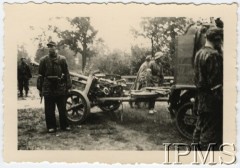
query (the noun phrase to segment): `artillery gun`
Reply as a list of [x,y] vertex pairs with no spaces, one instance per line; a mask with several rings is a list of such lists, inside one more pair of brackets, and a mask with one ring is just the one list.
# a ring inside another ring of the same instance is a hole
[[[67,102],[66,106],[67,112],[67,117],[70,122],[74,124],[79,124],[85,121],[92,107],[97,106],[102,110],[108,112],[114,111],[118,109],[120,105],[120,101],[118,100],[106,99],[108,100],[101,100],[98,98],[108,98],[112,97],[116,98],[124,95],[123,89],[126,85],[125,79],[121,79],[115,80],[105,79],[103,74],[94,73],[88,76],[72,72],[70,72],[71,79],[73,84],[72,90],[68,93],[67,98]],[[38,63],[33,61],[31,64],[37,68],[39,65]]]

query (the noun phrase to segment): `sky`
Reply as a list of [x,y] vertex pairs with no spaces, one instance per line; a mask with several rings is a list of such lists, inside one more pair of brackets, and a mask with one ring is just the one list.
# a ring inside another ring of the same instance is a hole
[[[134,38],[130,29],[134,28],[139,30],[140,26],[139,25],[141,18],[118,19],[110,16],[108,17],[99,17],[91,17],[91,25],[98,31],[97,38],[102,38],[106,46],[111,50],[121,50],[125,52],[130,53],[131,46],[137,44],[146,47],[150,47],[150,43],[147,39],[139,38],[138,39]],[[37,47],[37,42],[33,43],[33,39],[43,32],[41,31],[47,28],[48,25],[55,25],[62,29],[71,29],[70,24],[62,19],[60,21],[52,17],[46,17],[39,20],[35,19],[31,19],[25,20],[24,18],[20,18],[19,22],[25,22],[25,24],[18,24],[18,31],[16,35],[16,45],[24,45],[29,55],[33,58],[35,55]],[[57,41],[59,40],[55,34],[50,31],[47,31],[46,34],[50,36]],[[34,29],[30,29],[31,26]]]
[[[12,41],[16,47],[17,52],[17,45],[24,45],[30,57],[34,58],[38,45],[37,41],[34,43],[32,39],[36,37],[43,32],[41,31],[47,28],[48,25],[54,25],[62,29],[71,29],[70,25],[67,21],[52,19],[50,18],[63,17],[68,17],[72,18],[77,17],[86,17],[86,16],[91,18],[91,23],[96,30],[98,30],[97,38],[102,38],[104,41],[106,46],[111,50],[120,50],[129,53],[131,52],[131,45],[138,45],[142,47],[149,47],[150,49],[151,44],[150,40],[141,38],[137,39],[133,37],[131,30],[133,28],[139,30],[140,26],[141,16],[148,17],[161,17],[159,10],[155,9],[157,11],[149,14],[142,13],[141,8],[135,11],[127,10],[123,6],[117,7],[113,10],[109,7],[110,8],[105,8],[101,6],[95,6],[87,8],[83,6],[72,6],[69,8],[60,4],[58,6],[46,5],[37,6],[36,4],[32,5],[28,4],[24,6],[23,5],[15,6],[15,8],[8,7],[7,14],[7,19],[6,23],[11,23],[6,25],[12,25],[6,30],[14,36],[14,41]],[[49,31],[48,30],[47,35],[52,36],[54,40],[58,41],[55,34]],[[33,30],[29,29],[31,25],[35,29]],[[60,6],[62,10],[59,10]]]

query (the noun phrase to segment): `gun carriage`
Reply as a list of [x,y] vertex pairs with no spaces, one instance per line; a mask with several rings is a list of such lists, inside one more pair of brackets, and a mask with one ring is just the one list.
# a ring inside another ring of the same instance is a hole
[[124,89],[126,86],[126,81],[123,79],[114,80],[106,79],[96,74],[91,75],[87,77],[86,76],[74,73],[71,73],[73,86],[74,88],[70,92],[67,98],[67,115],[69,120],[73,123],[82,123],[87,117],[92,107],[97,106],[103,111],[110,112],[117,110],[120,106],[122,102],[146,101],[150,98],[154,98],[157,101],[167,101],[168,99],[169,87],[161,88],[148,88],[144,91],[140,91],[130,90],[130,92],[126,92]]

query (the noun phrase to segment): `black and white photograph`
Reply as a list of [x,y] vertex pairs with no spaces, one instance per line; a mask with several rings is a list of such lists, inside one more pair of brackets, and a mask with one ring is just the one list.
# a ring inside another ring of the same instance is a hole
[[[159,13],[128,15],[129,10],[125,5],[115,6],[114,12],[107,12],[111,8],[106,6],[105,13],[101,13],[104,8],[96,8],[96,13],[89,14],[92,9],[88,12],[77,12],[78,8],[82,9],[81,5],[72,6],[73,13],[60,12],[64,5],[59,4],[59,9],[52,4],[46,4],[42,6],[38,4],[26,4],[27,12],[19,16],[20,12],[24,10],[24,5],[16,5],[15,14],[9,14],[10,18],[17,17],[17,20],[6,20],[17,30],[13,35],[15,40],[11,44],[16,55],[10,55],[15,62],[11,68],[16,75],[9,77],[15,80],[12,91],[15,95],[17,109],[15,123],[16,146],[18,152],[31,151],[151,151],[171,152],[178,151],[186,152],[190,150],[222,152],[225,147],[235,147],[231,143],[235,143],[234,137],[230,143],[223,138],[230,132],[235,135],[233,128],[236,123],[225,123],[224,116],[224,94],[232,91],[227,82],[225,89],[225,70],[229,65],[225,66],[228,58],[225,54],[225,39],[226,35],[225,26],[229,27],[227,18],[208,11],[208,14],[179,14],[169,16]],[[152,8],[139,5],[138,12],[145,8],[150,11]],[[12,6],[6,5],[6,9],[10,10]],[[235,120],[235,116],[232,116],[231,120]],[[235,115],[235,110],[230,113]],[[153,6],[154,11],[158,8]],[[226,127],[229,124],[233,126]]]

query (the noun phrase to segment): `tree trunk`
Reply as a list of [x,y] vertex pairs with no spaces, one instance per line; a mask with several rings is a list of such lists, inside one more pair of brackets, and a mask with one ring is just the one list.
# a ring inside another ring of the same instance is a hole
[[82,55],[82,72],[84,72],[84,70],[86,63],[86,56],[84,52]]
[[152,52],[151,50],[152,54],[151,52],[153,58],[154,56],[154,46],[153,42],[154,44],[153,40],[153,36],[151,39],[151,46]]
[[83,39],[83,44],[82,45],[83,49],[82,56],[82,71],[83,73],[86,65],[87,51],[87,44],[85,39],[86,37]]

